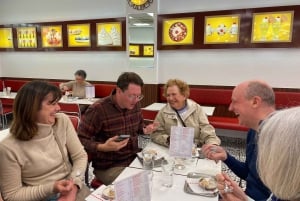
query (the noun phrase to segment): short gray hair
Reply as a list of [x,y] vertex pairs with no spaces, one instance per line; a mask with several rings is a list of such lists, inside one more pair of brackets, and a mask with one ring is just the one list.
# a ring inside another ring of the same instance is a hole
[[300,148],[300,107],[296,107],[278,111],[265,122],[259,135],[258,144],[258,157],[257,161],[259,174],[262,181],[278,198],[286,200],[294,200],[300,197],[300,162],[299,158]]
[[254,96],[258,96],[261,97],[262,101],[269,105],[270,106],[275,106],[275,95],[273,90],[270,86],[263,82],[259,81],[250,81],[246,90],[245,96],[248,100],[254,97]]

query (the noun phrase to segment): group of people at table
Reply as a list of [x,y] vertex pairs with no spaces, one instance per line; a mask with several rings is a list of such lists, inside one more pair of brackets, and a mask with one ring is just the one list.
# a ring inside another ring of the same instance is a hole
[[[84,85],[91,84],[85,81],[86,73],[81,70],[75,73],[76,80],[59,86],[60,88],[42,81],[33,81],[26,84],[19,90],[15,99],[13,110],[13,119],[8,136],[0,144],[0,190],[3,200],[8,201],[33,200],[31,201],[57,200],[80,201],[90,194],[90,190],[84,183],[84,177],[87,166],[88,154],[91,158],[95,177],[106,185],[110,185],[126,167],[136,158],[136,154],[140,151],[138,147],[138,134],[150,134],[152,141],[166,147],[170,146],[170,131],[172,126],[194,127],[194,141],[201,149],[207,159],[223,161],[236,175],[247,182],[245,192],[229,176],[223,173],[216,175],[220,197],[223,201],[250,200],[300,200],[300,162],[297,158],[300,148],[299,144],[300,140],[300,108],[296,107],[280,111],[275,111],[275,98],[273,90],[268,84],[260,80],[245,81],[234,88],[229,110],[235,113],[239,120],[240,124],[250,128],[247,136],[246,161],[242,162],[234,158],[223,148],[214,128],[210,124],[201,106],[189,98],[189,87],[187,83],[178,79],[169,79],[165,85],[164,92],[168,104],[160,110],[155,119],[153,124],[145,125],[143,119],[139,102],[144,97],[142,93],[143,81],[139,75],[133,72],[124,72],[119,76],[115,88],[108,97],[98,100],[87,108],[83,115],[77,133],[67,115],[59,112],[60,108],[58,102],[62,96],[61,90],[69,90],[76,91],[74,87],[80,88],[78,96],[83,95]],[[116,140],[120,134],[129,134],[130,138],[120,141]]]

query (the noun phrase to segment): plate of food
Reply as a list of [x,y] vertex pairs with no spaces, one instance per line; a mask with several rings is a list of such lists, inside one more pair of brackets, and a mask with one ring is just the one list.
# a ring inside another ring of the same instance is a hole
[[184,190],[186,193],[198,195],[210,197],[213,197],[218,195],[217,182],[214,176],[193,172],[190,173],[188,173],[185,183],[184,188]]
[[172,40],[176,42],[180,42],[180,41],[184,40],[187,35],[187,27],[184,23],[180,22],[176,22],[172,24],[169,29],[169,36],[171,39]]
[[143,162],[143,155],[148,155],[152,157],[154,161],[154,167],[160,167],[161,165],[161,164],[163,157],[158,151],[154,149],[149,149],[151,148],[147,149],[147,148],[142,151],[143,152],[138,152],[137,154],[138,158],[142,164]]
[[115,191],[113,186],[111,185],[110,185],[105,188],[104,189],[102,192],[102,196],[104,199],[111,200],[115,199]]

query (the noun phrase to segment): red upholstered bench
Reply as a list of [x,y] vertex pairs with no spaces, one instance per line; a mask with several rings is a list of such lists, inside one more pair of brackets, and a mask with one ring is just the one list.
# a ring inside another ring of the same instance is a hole
[[223,117],[213,116],[209,116],[208,119],[210,123],[214,128],[224,129],[235,130],[242,131],[246,131],[250,128],[247,128],[243,126],[239,125],[238,119],[237,118]]
[[16,92],[26,83],[30,81],[26,80],[22,80],[12,79],[8,79],[4,81],[5,85],[5,87],[11,87],[11,91],[14,92]]
[[94,84],[95,88],[95,97],[98,98],[102,98],[107,96],[110,95],[113,89],[116,88],[116,85],[112,84]]

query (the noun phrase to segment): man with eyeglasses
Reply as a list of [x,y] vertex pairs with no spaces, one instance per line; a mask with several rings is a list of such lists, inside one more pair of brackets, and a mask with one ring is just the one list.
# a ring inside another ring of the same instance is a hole
[[[143,97],[142,93],[143,81],[140,76],[133,72],[124,72],[119,77],[116,84],[116,88],[112,91],[111,95],[96,102],[87,109],[79,126],[78,132],[80,140],[89,154],[92,158],[92,164],[94,168],[94,173],[97,179],[106,185],[111,184],[114,179],[135,159],[137,151],[139,153],[138,142],[138,134],[151,134],[157,127],[153,124],[144,127],[143,119],[139,102]],[[119,135],[130,135],[127,139],[120,140]]]

